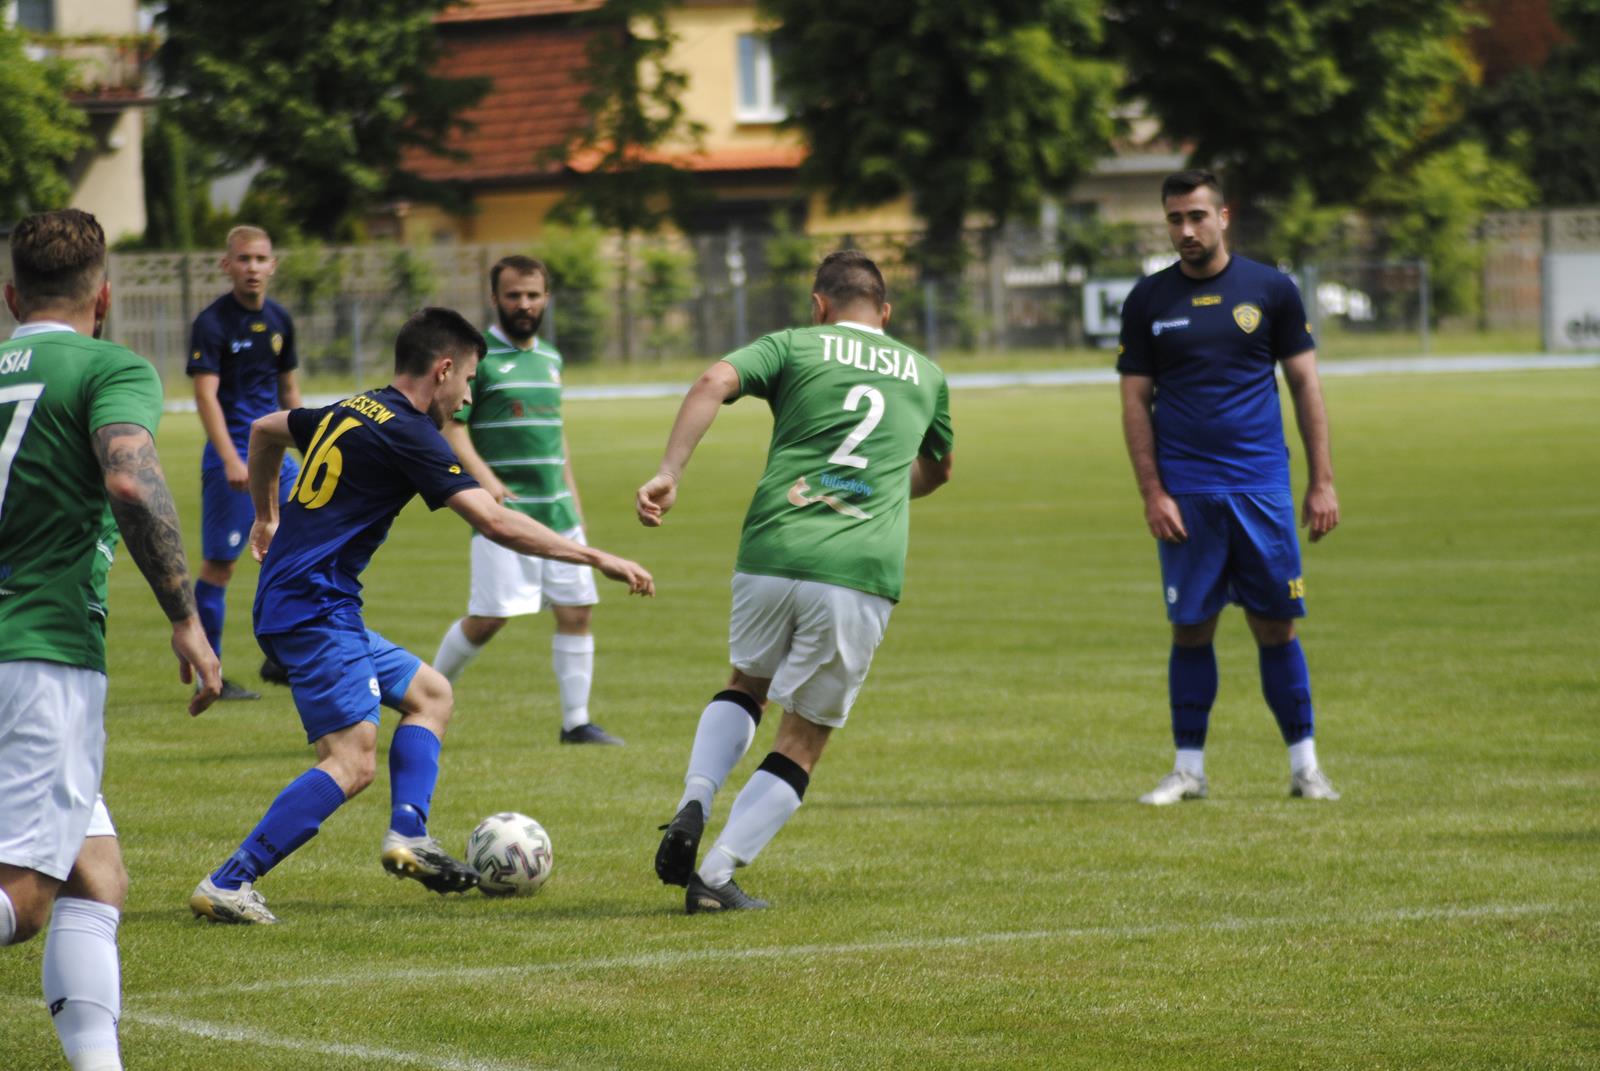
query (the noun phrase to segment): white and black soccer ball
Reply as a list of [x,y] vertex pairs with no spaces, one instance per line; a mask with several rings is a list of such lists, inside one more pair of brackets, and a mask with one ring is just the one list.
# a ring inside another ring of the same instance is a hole
[[537,892],[549,878],[553,864],[552,843],[546,830],[535,820],[521,813],[503,812],[484,819],[469,835],[466,854],[468,862],[479,872],[481,879],[479,887],[484,894],[492,896],[529,896]]

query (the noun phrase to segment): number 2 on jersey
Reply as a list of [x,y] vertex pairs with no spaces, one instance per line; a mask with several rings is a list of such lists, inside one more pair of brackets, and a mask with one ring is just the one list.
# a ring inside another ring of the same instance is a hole
[[12,402],[15,406],[0,443],[0,508],[3,508],[12,465],[20,446],[23,435],[37,401],[44,391],[44,383],[27,383],[0,389],[0,408]]
[[290,493],[290,498],[299,502],[309,509],[319,509],[331,499],[342,473],[342,453],[335,444],[338,438],[361,423],[356,417],[346,417],[330,434],[325,434],[335,414],[329,413],[321,422],[310,444],[308,459]]
[[868,468],[868,458],[852,453],[871,433],[882,420],[885,410],[885,401],[881,392],[872,386],[861,384],[853,387],[846,396],[843,405],[844,411],[853,412],[858,409],[863,397],[868,401],[868,413],[847,436],[829,459],[830,464],[862,469]]

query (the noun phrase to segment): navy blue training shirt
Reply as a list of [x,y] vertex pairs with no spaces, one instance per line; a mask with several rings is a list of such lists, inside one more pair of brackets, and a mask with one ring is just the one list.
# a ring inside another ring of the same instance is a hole
[[[250,424],[257,418],[280,409],[278,376],[297,367],[294,326],[285,308],[268,298],[259,312],[245,308],[231,292],[217,299],[197,316],[193,325],[187,374],[209,373],[219,375],[218,399],[227,422],[229,433],[241,457],[246,456]],[[204,464],[220,464],[213,447],[207,442]]]
[[1275,377],[1276,362],[1315,348],[1299,292],[1293,281],[1279,270],[1234,254],[1221,272],[1205,280],[1190,279],[1176,264],[1140,280],[1123,304],[1118,372],[1154,378],[1153,422],[1159,474],[1169,494],[1220,493],[1281,493],[1290,491],[1289,464]]
[[438,509],[456,493],[479,485],[463,468],[431,419],[419,411],[394,387],[368,391],[321,409],[298,409],[288,412],[289,430],[305,459],[302,472],[280,514],[280,524],[262,566],[254,607],[255,631],[259,634],[286,632],[311,621],[329,621],[337,614],[360,613],[362,587],[359,577],[387,535],[395,516],[419,492],[431,511]]

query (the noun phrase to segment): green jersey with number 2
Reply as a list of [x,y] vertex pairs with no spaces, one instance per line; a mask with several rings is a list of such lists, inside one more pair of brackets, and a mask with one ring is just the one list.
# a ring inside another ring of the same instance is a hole
[[745,519],[736,567],[740,572],[825,582],[899,600],[908,540],[911,469],[918,455],[939,461],[953,448],[946,377],[931,360],[876,328],[841,322],[772,333],[724,358],[739,374],[740,395],[766,398],[775,418],[766,468]]
[[109,424],[133,423],[155,433],[162,406],[161,382],[150,363],[121,346],[62,330],[24,334],[0,345],[0,661],[37,659],[105,671],[104,637],[108,573],[118,539],[93,442],[93,432]]

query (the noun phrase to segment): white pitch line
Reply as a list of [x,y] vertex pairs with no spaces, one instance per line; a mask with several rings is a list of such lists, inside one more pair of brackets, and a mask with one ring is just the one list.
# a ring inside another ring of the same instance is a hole
[[[1320,377],[1361,377],[1379,375],[1564,370],[1600,367],[1600,354],[1578,354],[1470,355],[1461,356],[1324,359],[1317,364]],[[950,373],[946,379],[954,389],[998,389],[1033,386],[1078,386],[1114,384],[1121,378],[1113,368],[1039,370],[1030,372]],[[564,389],[563,396],[566,401],[681,398],[691,384],[687,382],[571,386]],[[329,405],[349,395],[342,394],[308,394],[302,401],[309,408]],[[195,401],[181,398],[169,400],[164,404],[164,412],[195,412]]]
[[281,1035],[251,1028],[220,1025],[173,1016],[138,1012],[124,1012],[121,1021],[188,1034],[208,1040],[248,1045],[276,1050],[313,1054],[319,1057],[338,1057],[361,1061],[372,1066],[409,1066],[448,1071],[544,1071],[534,1065],[487,1060],[453,1058],[446,1055]]
[[850,943],[771,946],[751,948],[675,950],[529,964],[439,968],[389,968],[348,972],[315,978],[282,978],[207,987],[202,994],[182,990],[138,995],[138,1001],[213,999],[220,994],[250,994],[283,990],[446,980],[464,982],[559,973],[676,967],[699,962],[728,962],[959,948],[1057,940],[1120,939],[1178,933],[1238,931],[1267,928],[1302,928],[1320,921],[1365,925],[1413,921],[1441,921],[1536,914],[1557,910],[1554,905],[1488,905],[1476,907],[1399,909],[1339,919],[1313,920],[1297,917],[1231,918],[1202,923],[1170,923],[1117,927],[1083,927],[928,937]]

